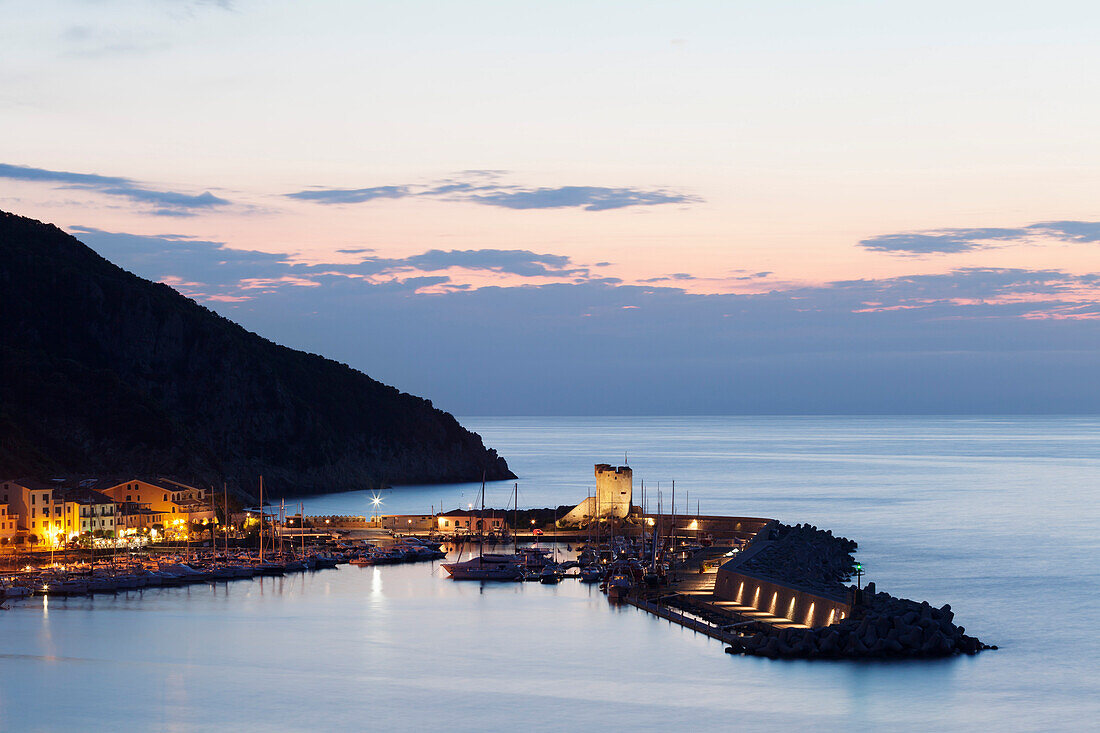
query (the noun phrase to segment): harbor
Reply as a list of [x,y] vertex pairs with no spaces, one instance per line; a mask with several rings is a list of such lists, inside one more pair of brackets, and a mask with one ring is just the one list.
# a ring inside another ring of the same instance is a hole
[[[835,453],[848,443],[844,420],[783,422],[792,434],[776,445],[751,443],[774,428],[770,420],[685,420],[672,424],[680,440],[673,456],[664,420],[645,441],[632,437],[634,476],[644,476],[651,515],[656,515],[656,476],[669,491],[664,513],[670,521],[671,477],[676,476],[678,528],[690,490],[692,518],[700,501],[702,515],[777,518],[781,524],[807,520],[860,542],[854,557],[864,566],[863,580],[899,596],[950,605],[966,632],[1001,646],[1001,651],[910,662],[803,661],[723,653],[746,627],[707,631],[753,618],[719,598],[694,604],[663,596],[701,582],[710,594],[719,575],[687,566],[677,583],[647,599],[671,620],[627,601],[611,602],[598,583],[582,583],[572,567],[560,582],[453,581],[440,566],[460,559],[448,540],[443,560],[313,570],[74,596],[33,596],[5,603],[5,721],[33,730],[41,715],[25,695],[67,672],[67,701],[51,718],[79,728],[89,711],[121,728],[143,719],[148,727],[212,730],[228,721],[245,728],[317,726],[316,707],[326,709],[326,725],[357,728],[375,719],[398,730],[466,709],[476,688],[516,697],[544,729],[591,724],[644,729],[649,720],[692,721],[719,729],[744,715],[775,725],[844,725],[854,714],[876,729],[903,713],[933,730],[974,715],[1012,727],[999,701],[1004,694],[1043,693],[1036,703],[1044,719],[1060,723],[1058,695],[1079,693],[1084,667],[1078,664],[1040,679],[1026,674],[1053,658],[1070,659],[1090,637],[1083,617],[1069,617],[1053,631],[1051,605],[1019,604],[1020,584],[1044,578],[1050,556],[1085,561],[1091,515],[1051,536],[1048,513],[1065,510],[1070,498],[1031,491],[1051,469],[1050,459],[1013,459],[1048,422],[1020,421],[1019,440],[1001,441],[990,431],[976,433],[983,457],[954,461],[949,476],[926,469],[974,425],[947,420],[871,422],[865,458],[831,475],[820,436],[837,434]],[[519,507],[549,507],[548,533],[557,507],[584,501],[594,477],[589,457],[614,456],[624,421],[553,420],[530,440],[518,441],[515,420],[485,420],[477,426],[524,460]],[[283,546],[297,545],[297,501],[304,503],[307,519],[356,515],[419,516],[472,504],[481,481],[452,486],[427,485],[294,498]],[[589,531],[563,528],[578,539],[559,541],[523,532],[518,545],[557,549],[562,560],[575,556]],[[338,539],[383,545],[394,539],[388,530],[365,528],[338,532]],[[488,483],[486,505],[510,510],[514,481]],[[970,484],[1009,486],[1011,501],[993,506]],[[1094,475],[1094,458],[1057,469],[1085,485]],[[184,542],[140,552],[186,555]],[[1039,507],[1041,524],[1029,525],[1021,506]],[[128,691],[102,706],[104,685]],[[1069,601],[1084,603],[1084,589],[1068,584]],[[989,533],[991,524],[1016,527],[1010,537]],[[479,552],[477,541],[467,541],[460,561]],[[485,552],[513,552],[499,541]],[[242,706],[242,692],[264,703]],[[305,696],[315,705],[280,704]],[[374,492],[382,495],[380,513],[371,507]],[[941,491],[952,492],[950,508],[940,502]],[[210,549],[192,537],[190,552]],[[404,673],[412,667],[425,671],[413,680]],[[1061,585],[1069,566],[1050,577]],[[796,456],[778,468],[775,455]],[[998,466],[1016,460],[1011,475]],[[48,550],[34,559],[49,565]]]
[[[204,583],[215,583],[336,568],[344,564],[362,567],[428,562],[450,581],[561,583],[565,581],[596,585],[611,603],[627,605],[726,644],[726,652],[773,657],[838,658],[940,657],[992,649],[953,624],[950,606],[937,609],[877,592],[873,583],[860,584],[863,568],[854,558],[857,543],[809,525],[786,525],[772,518],[711,515],[677,513],[674,482],[665,513],[663,492],[657,489],[657,512],[646,512],[647,498],[635,505],[632,469],[628,466],[594,465],[595,491],[571,509],[520,510],[518,482],[513,488],[510,508],[486,508],[484,482],[468,508],[419,515],[309,516],[302,505],[289,515],[285,503],[244,509],[241,527],[254,529],[255,548],[231,542],[227,531],[218,547],[217,513],[211,492],[209,541],[192,549],[160,544],[98,557],[94,548],[86,556],[26,565],[0,576],[0,598],[14,600],[36,595],[65,597]],[[193,510],[204,511],[200,491],[190,490],[185,498]]]

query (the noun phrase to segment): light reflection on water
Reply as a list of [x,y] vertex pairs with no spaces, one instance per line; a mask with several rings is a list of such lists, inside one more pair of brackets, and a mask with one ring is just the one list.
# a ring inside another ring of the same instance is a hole
[[[994,726],[1013,730],[1079,727],[1099,712],[1094,609],[1098,591],[1097,540],[1100,421],[1087,418],[624,418],[608,419],[467,419],[522,474],[520,504],[541,506],[576,502],[585,496],[593,462],[614,460],[628,449],[638,478],[676,482],[706,512],[738,513],[812,522],[856,539],[870,579],[898,594],[952,605],[969,632],[1005,648],[972,659],[876,664],[781,662],[724,655],[720,644],[627,607],[614,607],[594,588],[569,580],[558,585],[454,583],[443,578],[437,564],[367,567],[94,597],[16,602],[0,615],[0,729],[300,730],[344,728],[483,730],[505,726],[550,730],[577,728],[645,729],[799,727],[937,730]],[[431,503],[470,501],[477,486],[404,488],[386,493],[386,511],[426,512]],[[356,493],[307,499],[308,513],[364,513],[366,501]],[[489,487],[490,503],[505,504],[511,483]]]

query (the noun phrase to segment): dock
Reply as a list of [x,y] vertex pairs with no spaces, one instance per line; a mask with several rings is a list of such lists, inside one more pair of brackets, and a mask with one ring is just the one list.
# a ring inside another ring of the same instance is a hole
[[766,627],[777,630],[792,628],[809,628],[785,617],[777,616],[750,606],[716,598],[714,592],[717,573],[707,569],[724,557],[729,548],[724,546],[708,548],[689,560],[674,565],[674,582],[655,590],[632,593],[622,600],[643,611],[729,645],[741,637],[739,631],[751,632]]

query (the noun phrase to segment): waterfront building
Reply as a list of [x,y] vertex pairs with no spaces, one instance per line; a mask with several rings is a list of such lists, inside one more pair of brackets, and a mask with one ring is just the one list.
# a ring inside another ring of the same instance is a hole
[[114,537],[116,532],[116,505],[111,497],[87,487],[79,487],[70,489],[55,489],[55,495],[62,499],[67,538],[79,534],[90,534],[101,537]]
[[483,512],[457,509],[436,516],[436,528],[440,531],[448,533],[463,532],[492,531],[500,531],[504,526],[505,518],[503,513],[491,510]]
[[146,504],[124,501],[118,504],[118,513],[116,519],[116,524],[119,536],[127,536],[154,530],[159,532],[164,530],[172,515],[167,515],[161,511],[154,511]]
[[5,503],[17,513],[17,530],[26,533],[31,542],[56,545],[84,534],[103,536],[115,536],[115,504],[112,498],[87,486],[66,486],[63,481],[44,482],[32,479],[17,479],[3,482],[0,486],[0,502]]
[[12,543],[18,534],[19,529],[17,525],[18,515],[9,513],[9,506],[6,504],[0,504],[0,545],[8,545]]
[[134,479],[103,489],[103,493],[111,497],[116,503],[141,505],[154,514],[165,515],[162,519],[156,522],[166,525],[182,525],[205,520],[213,522],[216,517],[210,503],[210,491],[165,478],[147,479]]
[[[0,486],[0,502],[8,504],[19,516],[18,529],[26,533],[30,543],[57,544],[65,539],[65,510],[64,501],[59,497],[55,498],[54,491],[62,484],[58,482],[45,482],[27,478],[4,481]],[[69,532],[76,532],[70,525]]]

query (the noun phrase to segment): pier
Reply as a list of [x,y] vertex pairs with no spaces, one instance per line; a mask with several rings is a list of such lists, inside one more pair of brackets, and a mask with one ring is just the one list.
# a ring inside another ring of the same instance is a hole
[[673,580],[666,586],[650,591],[640,590],[625,597],[624,602],[648,613],[727,644],[736,643],[743,633],[765,627],[772,630],[807,627],[788,618],[733,601],[723,600],[715,595],[718,563],[729,560],[727,554],[730,546],[717,546],[699,551],[689,560],[673,565]]

